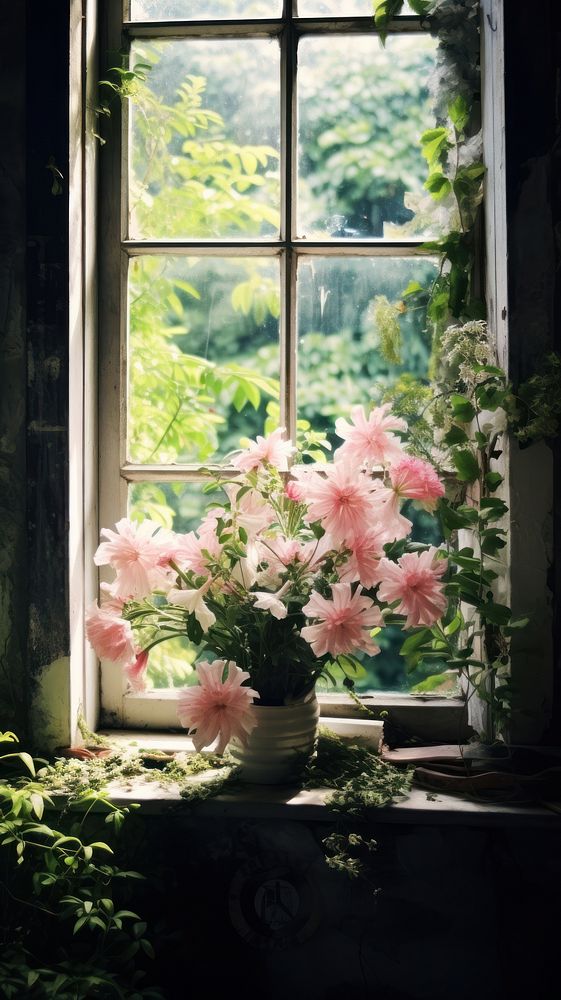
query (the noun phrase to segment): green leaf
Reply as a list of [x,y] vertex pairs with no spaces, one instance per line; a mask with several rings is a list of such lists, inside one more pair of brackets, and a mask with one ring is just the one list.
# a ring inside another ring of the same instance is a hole
[[430,174],[424,184],[424,186],[435,200],[440,200],[447,196],[452,191],[452,186],[448,178],[441,171],[437,171]]
[[201,295],[197,289],[192,285],[186,281],[175,278],[173,280],[174,285],[182,290],[187,294],[193,297],[198,300],[201,300]]
[[496,472],[488,472],[485,476],[485,482],[488,488],[493,493],[502,483],[504,481],[503,476]]
[[508,513],[509,508],[504,501],[497,497],[483,497],[480,502],[480,506],[483,516],[487,522],[498,520]]
[[480,559],[470,556],[462,555],[458,553],[451,552],[449,555],[449,560],[463,569],[469,570],[475,572],[479,572],[481,565]]
[[511,609],[507,606],[492,602],[481,605],[480,610],[481,617],[486,621],[499,626],[509,625],[511,617]]
[[453,425],[444,437],[444,444],[450,447],[451,446],[463,444],[467,443],[469,439],[467,433],[462,428],[457,425]]
[[501,537],[505,532],[501,529],[487,529],[481,533],[481,549],[484,554],[491,555],[496,555],[497,552],[505,547],[507,543],[503,537]]
[[423,680],[412,687],[411,690],[414,693],[428,693],[435,690],[450,681],[450,675],[447,673],[430,675]]
[[444,627],[444,631],[447,636],[451,636],[455,634],[464,624],[464,620],[462,614],[458,611],[454,616],[450,623]]
[[458,394],[451,394],[450,401],[454,417],[462,423],[469,423],[475,416],[476,411],[472,403],[465,396]]
[[449,501],[444,499],[440,501],[438,511],[442,525],[444,530],[449,532],[464,528],[468,528],[474,524],[478,519],[478,512],[473,508],[465,508],[463,505],[457,508],[452,506]]
[[432,639],[432,633],[430,629],[426,628],[422,628],[422,629],[409,635],[402,645],[399,651],[401,655],[406,657],[416,652],[419,648]]
[[410,281],[405,290],[403,291],[402,296],[404,298],[415,294],[421,292],[425,292],[425,290],[419,282],[415,281]]
[[415,13],[422,17],[424,17],[428,11],[431,5],[431,0],[409,0],[409,5],[414,12]]
[[491,383],[478,386],[475,391],[475,395],[480,409],[485,409],[493,411],[503,405],[507,393],[506,389],[502,386]]
[[388,24],[402,9],[404,0],[374,0],[374,23],[379,32],[382,44],[385,44],[387,33],[386,29]]
[[525,628],[529,624],[530,620],[528,617],[518,617],[520,618],[511,619],[508,624],[508,626],[505,626],[505,634],[510,635],[517,630]]
[[479,467],[477,459],[474,453],[468,449],[457,449],[452,455],[452,460],[457,472],[458,478],[460,481],[468,483],[474,482],[479,477]]
[[462,313],[469,285],[469,271],[466,265],[459,262],[452,264],[449,276],[450,291],[449,300],[449,304],[450,310],[455,318],[459,318]]
[[155,957],[155,953],[152,945],[147,939],[143,938],[140,942],[140,945],[142,949],[149,958],[154,959]]
[[463,133],[469,121],[470,109],[464,96],[459,93],[448,107],[448,114],[454,126],[458,132]]
[[428,130],[423,133],[420,140],[422,153],[428,162],[429,168],[438,165],[442,156],[451,146],[450,135],[448,129],[444,127],[438,127]]

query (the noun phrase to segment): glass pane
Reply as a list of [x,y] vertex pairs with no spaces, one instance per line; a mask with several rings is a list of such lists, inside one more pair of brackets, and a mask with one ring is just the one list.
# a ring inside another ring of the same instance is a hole
[[138,482],[129,485],[129,511],[128,516],[138,520],[148,518],[175,532],[186,533],[197,529],[204,515],[209,502],[216,499],[215,494],[209,495],[203,491],[203,483],[167,482]]
[[230,451],[240,447],[240,439],[262,433],[269,403],[277,410],[279,366],[279,267],[277,258],[239,258],[146,256],[132,260],[129,273],[130,326],[129,331],[128,441],[129,460],[136,463],[205,463],[222,461]]
[[[298,416],[309,420],[315,429],[331,431],[336,416],[348,416],[351,407],[380,397],[404,373],[426,380],[431,348],[431,336],[427,328],[425,311],[417,300],[397,317],[394,323],[384,323],[383,304],[404,301],[403,294],[412,281],[427,289],[438,272],[438,264],[433,258],[343,257],[302,257],[298,272]],[[336,446],[338,439],[331,436],[332,444]]]
[[167,19],[190,20],[260,18],[272,18],[280,16],[282,9],[281,0],[131,0],[130,20],[163,20]]
[[132,45],[131,66],[149,65],[144,82],[137,82],[131,105],[130,175],[129,179],[130,233],[132,238],[208,238],[277,236],[279,231],[280,65],[278,40],[261,39],[227,39],[213,40],[184,38],[147,43],[139,40]]
[[420,237],[439,231],[437,215],[448,207],[434,202],[423,186],[427,173],[419,142],[421,133],[432,125],[428,81],[435,64],[436,41],[427,35],[389,36],[383,49],[375,35],[304,37],[299,44],[299,84],[298,235],[314,239],[346,238],[352,239]]
[[[373,0],[298,0],[298,15],[302,17],[320,17],[335,16],[346,17],[365,16],[372,17],[373,9]],[[399,15],[409,15],[413,13],[408,3],[404,3]]]
[[[380,403],[397,382],[410,385],[414,378],[427,385],[431,345],[425,312],[426,295],[403,296],[403,292],[414,282],[427,289],[438,272],[438,263],[434,258],[411,259],[359,257],[311,257],[301,259],[298,272],[298,417],[310,422],[314,429],[326,431],[333,448],[339,447],[341,440],[332,432],[337,416],[349,417],[351,406],[359,404]],[[403,658],[398,655],[403,638],[400,629],[385,629],[381,640],[382,652],[376,657],[361,656],[367,675],[356,683],[359,690],[383,690],[406,691],[441,669],[434,662],[407,675]],[[438,545],[442,539],[436,517],[411,505],[404,512],[414,524],[412,539]],[[404,303],[389,317],[385,307],[396,301]]]
[[[179,533],[187,533],[198,528],[210,501],[219,500],[220,494],[204,494],[202,484],[138,482],[130,485],[128,495],[128,516],[139,520],[149,518]],[[181,635],[156,645],[150,652],[147,675],[148,688],[175,688],[197,683],[195,664],[201,652],[200,647]]]

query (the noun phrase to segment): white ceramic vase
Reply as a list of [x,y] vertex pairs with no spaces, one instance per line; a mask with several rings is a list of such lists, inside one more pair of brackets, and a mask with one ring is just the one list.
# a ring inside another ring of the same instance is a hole
[[245,748],[235,738],[230,744],[230,752],[242,769],[240,775],[243,781],[262,784],[274,784],[289,783],[296,778],[314,751],[319,719],[319,707],[314,690],[305,700],[282,706],[262,706],[255,704],[258,722],[249,737]]

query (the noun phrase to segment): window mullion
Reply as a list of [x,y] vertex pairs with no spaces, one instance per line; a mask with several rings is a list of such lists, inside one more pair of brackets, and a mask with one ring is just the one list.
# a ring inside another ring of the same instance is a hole
[[296,231],[296,169],[297,157],[296,86],[297,38],[293,22],[293,0],[284,0],[285,25],[281,37],[281,237],[285,247],[281,260],[281,294],[283,306],[281,313],[281,379],[280,418],[288,436],[295,442],[296,436],[296,272],[297,262],[293,247]]

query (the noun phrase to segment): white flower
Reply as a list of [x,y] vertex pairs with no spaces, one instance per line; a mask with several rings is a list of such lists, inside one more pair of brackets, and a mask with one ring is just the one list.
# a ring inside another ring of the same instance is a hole
[[259,550],[257,545],[253,542],[249,541],[246,547],[246,556],[242,556],[231,569],[230,576],[234,580],[245,589],[248,590],[253,586],[257,578],[257,569],[259,561]]
[[209,609],[204,600],[204,596],[208,589],[208,583],[197,589],[189,589],[185,590],[173,589],[168,594],[168,603],[183,607],[188,611],[193,613],[205,633],[215,623],[216,617],[213,612]]
[[265,592],[256,592],[253,596],[255,600],[254,607],[263,610],[268,611],[277,619],[284,619],[287,615],[287,609],[280,599],[280,598],[286,594],[289,588],[288,580],[276,593]]

